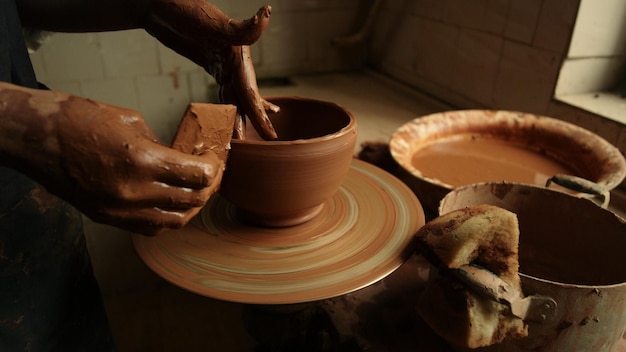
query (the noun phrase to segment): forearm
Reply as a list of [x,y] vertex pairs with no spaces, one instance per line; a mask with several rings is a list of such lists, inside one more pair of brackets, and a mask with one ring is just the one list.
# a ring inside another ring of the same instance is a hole
[[[0,165],[16,169],[34,178],[45,177],[45,167],[54,167],[58,166],[59,144],[57,138],[55,120],[49,117],[59,110],[62,102],[67,100],[68,96],[62,93],[24,88],[0,81]],[[47,170],[51,172],[56,172],[59,170]]]
[[142,116],[136,111],[112,106],[60,92],[30,89],[0,82],[0,165],[18,170],[38,182],[50,192],[69,202],[94,220],[148,234],[157,232],[167,227],[178,228],[185,225],[200,209],[218,186],[223,169],[216,155],[194,156],[159,144]]
[[197,55],[188,51],[204,50],[203,45],[216,49],[230,45],[250,45],[258,40],[268,23],[271,10],[270,6],[263,6],[253,17],[240,21],[231,18],[207,0],[16,0],[23,26],[35,29],[60,32],[97,32],[141,28],[145,29],[167,45],[180,52],[177,47],[192,46],[181,53],[188,57]]
[[149,0],[16,0],[21,21],[24,26],[35,29],[60,32],[92,32],[132,29],[142,27],[142,22],[147,15],[149,7]]

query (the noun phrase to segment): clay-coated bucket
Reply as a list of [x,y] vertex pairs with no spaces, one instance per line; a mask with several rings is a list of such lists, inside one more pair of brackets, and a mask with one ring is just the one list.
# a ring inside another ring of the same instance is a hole
[[490,204],[504,208],[517,214],[520,226],[520,275],[525,296],[536,294],[549,296],[557,302],[556,314],[553,319],[539,323],[529,322],[529,337],[518,340],[511,340],[479,350],[484,351],[577,351],[612,352],[616,351],[626,327],[626,221],[610,211],[602,208],[588,200],[557,191],[536,186],[507,183],[481,183],[456,188],[444,197],[440,204],[438,213],[442,214],[471,205]]

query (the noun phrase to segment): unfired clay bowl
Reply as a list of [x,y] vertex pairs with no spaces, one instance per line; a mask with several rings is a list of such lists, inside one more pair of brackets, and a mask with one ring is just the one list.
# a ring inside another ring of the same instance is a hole
[[270,114],[270,118],[278,135],[278,141],[265,141],[251,128],[246,129],[246,140],[233,140],[220,190],[222,196],[237,207],[242,219],[255,225],[274,227],[293,226],[310,220],[321,211],[324,202],[338,191],[350,168],[357,136],[357,123],[352,114],[344,108],[334,103],[299,97],[284,96],[265,98],[282,109],[279,113]]

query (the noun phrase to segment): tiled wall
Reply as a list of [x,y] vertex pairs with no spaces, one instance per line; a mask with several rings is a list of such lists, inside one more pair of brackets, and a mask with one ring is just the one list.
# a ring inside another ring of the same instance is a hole
[[578,0],[417,0],[413,1],[391,0],[385,2],[385,10],[380,17],[380,25],[372,46],[372,56],[376,65],[383,71],[459,106],[491,107],[505,109],[518,109],[522,107],[528,112],[543,113],[547,111],[563,57],[567,50],[578,7]]
[[[119,32],[88,34],[54,34],[42,48],[31,56],[39,79],[50,87],[109,103],[135,109],[144,114],[148,123],[159,137],[165,142],[171,141],[179,120],[190,101],[206,101],[214,96],[213,79],[196,65],[165,47],[142,30],[132,30]],[[330,0],[239,0],[235,1],[217,0],[212,2],[234,19],[243,19],[252,16],[261,5],[270,4],[273,9],[269,27],[259,42],[251,47],[258,77],[282,76],[294,73],[332,71],[353,67],[361,61],[359,48],[338,48],[330,44],[332,39],[350,33],[359,26],[358,15],[368,4],[357,0],[334,1]]]
[[[370,48],[369,60],[378,70],[460,108],[487,108],[516,110],[553,116],[580,125],[597,133],[626,152],[626,126],[622,124],[570,106],[552,99],[562,64],[567,55],[581,0],[387,0],[377,20],[377,26]],[[588,0],[593,5],[596,0]]]
[[[261,5],[268,4],[274,7],[270,25],[261,40],[251,48],[258,77],[284,76],[355,68],[366,62],[378,70],[460,108],[483,107],[518,110],[549,115],[577,123],[599,134],[626,151],[626,129],[623,124],[610,121],[554,100],[553,95],[562,64],[567,55],[579,8],[589,5],[605,9],[595,0],[569,0],[384,0],[382,10],[377,14],[372,38],[365,46],[333,47],[332,39],[354,32],[360,25],[372,0],[241,0],[235,1],[217,0],[213,2],[233,18],[242,19],[251,16]],[[180,116],[189,101],[206,101],[215,95],[212,78],[191,62],[175,54],[140,29],[122,32],[89,34],[57,34],[39,51],[32,56],[40,80],[55,88],[117,105],[133,108],[142,112],[157,135],[166,142],[171,140]],[[621,36],[617,42],[609,40],[617,48],[625,48]],[[590,46],[583,43],[574,45],[584,51]],[[600,0],[604,3],[621,3],[622,0]]]
[[567,59],[565,60],[556,90],[556,95],[572,94],[610,90],[621,80],[626,79],[626,41],[624,37],[626,33],[626,7],[623,0],[581,0],[580,9]]

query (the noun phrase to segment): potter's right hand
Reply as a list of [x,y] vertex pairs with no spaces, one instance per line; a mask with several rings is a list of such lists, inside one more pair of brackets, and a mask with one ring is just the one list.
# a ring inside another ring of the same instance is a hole
[[50,192],[66,200],[93,220],[145,234],[154,234],[166,228],[178,228],[183,226],[195,215],[217,188],[223,171],[216,155],[192,156],[172,149],[160,144],[143,119],[136,111],[114,107],[63,93],[28,89],[0,82],[0,163],[18,170],[42,184]]

